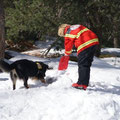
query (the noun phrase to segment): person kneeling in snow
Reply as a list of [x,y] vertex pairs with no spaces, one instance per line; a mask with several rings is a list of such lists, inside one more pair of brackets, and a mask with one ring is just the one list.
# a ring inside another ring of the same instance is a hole
[[72,87],[80,89],[86,90],[87,86],[89,85],[90,73],[90,69],[93,59],[96,48],[96,47],[99,43],[98,38],[95,33],[94,33],[90,30],[84,26],[82,25],[75,25],[63,24],[59,26],[58,30],[58,34],[60,37],[64,37],[65,41],[64,40],[65,52],[65,56],[69,56],[71,54],[73,45],[77,48],[78,62],[78,72],[79,76],[78,81],[77,83],[72,84]]

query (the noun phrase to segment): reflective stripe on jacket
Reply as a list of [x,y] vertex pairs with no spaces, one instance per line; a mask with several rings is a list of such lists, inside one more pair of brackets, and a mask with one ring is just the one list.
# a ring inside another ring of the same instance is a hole
[[73,45],[75,45],[75,46],[77,49],[77,54],[78,54],[85,49],[94,45],[100,44],[99,43],[98,38],[95,33],[94,33],[90,30],[84,26],[82,25],[70,25],[72,26],[68,26],[66,27],[64,33],[65,31],[65,38],[64,36],[65,40],[64,44],[65,46],[65,54],[69,55],[70,53],[71,55]]

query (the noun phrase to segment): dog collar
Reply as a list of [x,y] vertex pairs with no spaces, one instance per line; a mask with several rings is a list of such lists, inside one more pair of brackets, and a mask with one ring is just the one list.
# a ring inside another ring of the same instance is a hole
[[42,67],[40,63],[36,62],[38,69],[42,69]]

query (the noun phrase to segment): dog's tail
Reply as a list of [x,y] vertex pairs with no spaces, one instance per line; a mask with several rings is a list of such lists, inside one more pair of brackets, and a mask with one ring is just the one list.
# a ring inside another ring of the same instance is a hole
[[0,60],[0,69],[4,72],[5,72],[9,73],[11,70],[12,69],[10,64],[3,60]]

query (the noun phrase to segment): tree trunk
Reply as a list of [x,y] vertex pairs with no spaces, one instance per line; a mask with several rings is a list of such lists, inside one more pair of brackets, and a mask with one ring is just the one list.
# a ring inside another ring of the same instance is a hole
[[3,58],[4,58],[5,44],[5,32],[4,28],[5,24],[4,13],[3,0],[0,0],[0,59]]
[[115,37],[113,41],[114,47],[114,48],[118,48],[118,39],[116,38]]

